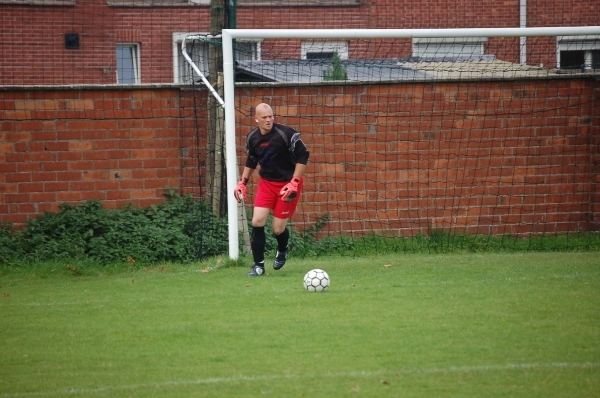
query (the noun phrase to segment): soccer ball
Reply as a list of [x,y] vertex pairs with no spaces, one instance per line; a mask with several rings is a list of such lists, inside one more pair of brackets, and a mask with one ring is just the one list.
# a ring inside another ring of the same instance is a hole
[[306,274],[304,278],[304,288],[310,292],[321,292],[326,291],[329,287],[330,283],[330,279],[328,274],[324,271],[320,269],[313,269]]

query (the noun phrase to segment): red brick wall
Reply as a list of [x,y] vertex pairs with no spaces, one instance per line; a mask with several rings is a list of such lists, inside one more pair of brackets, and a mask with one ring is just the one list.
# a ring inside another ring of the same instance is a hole
[[[472,28],[519,27],[520,0],[509,0],[505,1],[487,0],[376,0],[363,3],[359,6],[331,7],[260,7],[238,6],[238,28],[293,28],[320,29],[324,28],[381,29],[452,28]],[[595,1],[549,0],[527,0],[528,27],[575,26],[597,26],[600,19],[600,4]]]
[[527,0],[528,14],[528,26],[533,27],[572,26],[598,26],[600,17],[600,2],[594,1],[581,1],[577,2],[568,0],[556,0],[552,1],[544,0]]
[[182,123],[183,102],[179,89],[160,89],[108,90],[100,88],[80,89],[31,89],[0,91],[0,221],[21,224],[25,219],[47,211],[56,211],[61,202],[78,203],[91,199],[99,199],[106,208],[117,208],[128,202],[143,206],[162,201],[164,186],[179,186],[182,170],[181,146],[185,129]]
[[[598,173],[600,166],[600,90],[592,79],[570,79],[473,82],[442,82],[354,86],[325,86],[237,87],[236,95],[239,164],[244,160],[243,137],[253,127],[252,108],[261,100],[273,104],[277,121],[297,127],[311,151],[304,196],[294,221],[297,228],[312,224],[327,211],[330,217],[325,233],[371,233],[412,235],[434,227],[470,232],[514,235],[599,229]],[[61,202],[79,203],[88,199],[100,199],[105,207],[115,208],[131,202],[142,207],[164,200],[162,193],[165,185],[178,186],[184,191],[202,197],[206,138],[206,92],[153,87],[124,90],[98,88],[0,90],[0,221],[19,223],[46,210],[57,210]],[[249,188],[250,204],[256,188],[253,183]]]
[[[549,80],[545,81],[525,81],[438,83],[351,86],[291,87],[267,89],[239,89],[236,98],[244,114],[251,115],[251,108],[258,101],[267,101],[275,107],[276,120],[297,127],[312,152],[304,197],[295,221],[301,226],[312,225],[320,215],[328,213],[331,220],[327,227],[332,231],[411,235],[433,228],[451,229],[459,232],[514,235],[586,230],[598,230],[598,184],[600,131],[598,103],[599,92],[592,80]],[[250,116],[239,119],[244,131],[251,129],[253,120]]]

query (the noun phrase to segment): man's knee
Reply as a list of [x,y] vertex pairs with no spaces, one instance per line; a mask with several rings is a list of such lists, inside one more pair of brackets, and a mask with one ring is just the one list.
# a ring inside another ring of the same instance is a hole
[[254,208],[254,213],[252,219],[252,226],[255,227],[264,227],[266,224],[270,211],[269,209],[259,208]]
[[283,233],[285,231],[285,227],[283,228],[275,228],[274,226],[273,231],[275,235],[279,235]]
[[287,223],[287,219],[280,219],[274,218],[273,221],[272,225],[273,231],[275,235],[279,235],[285,231]]
[[255,227],[264,227],[266,223],[266,220],[258,219],[254,219],[253,217],[252,222],[252,226]]

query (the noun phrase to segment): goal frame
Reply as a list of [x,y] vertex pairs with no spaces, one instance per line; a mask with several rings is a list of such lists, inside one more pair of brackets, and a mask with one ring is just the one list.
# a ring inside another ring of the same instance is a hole
[[233,43],[233,39],[368,39],[433,38],[488,37],[539,37],[600,35],[600,26],[585,26],[583,27],[548,27],[526,28],[475,28],[453,29],[223,29],[222,36],[224,87],[225,139],[225,146],[227,178],[227,192],[229,247],[229,257],[234,260],[238,259],[239,255],[238,205],[233,195],[229,193],[234,191],[237,181],[238,169],[236,148],[235,95]]

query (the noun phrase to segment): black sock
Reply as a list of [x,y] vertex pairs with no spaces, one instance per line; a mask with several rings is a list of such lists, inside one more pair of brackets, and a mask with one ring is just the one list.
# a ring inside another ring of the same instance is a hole
[[280,252],[284,252],[287,248],[288,243],[290,234],[288,229],[286,227],[283,232],[279,235],[275,235],[275,237],[278,243],[278,248],[276,249]]
[[265,240],[266,241],[264,229],[264,225],[263,227],[252,227],[252,232],[251,247],[255,264],[264,263]]

